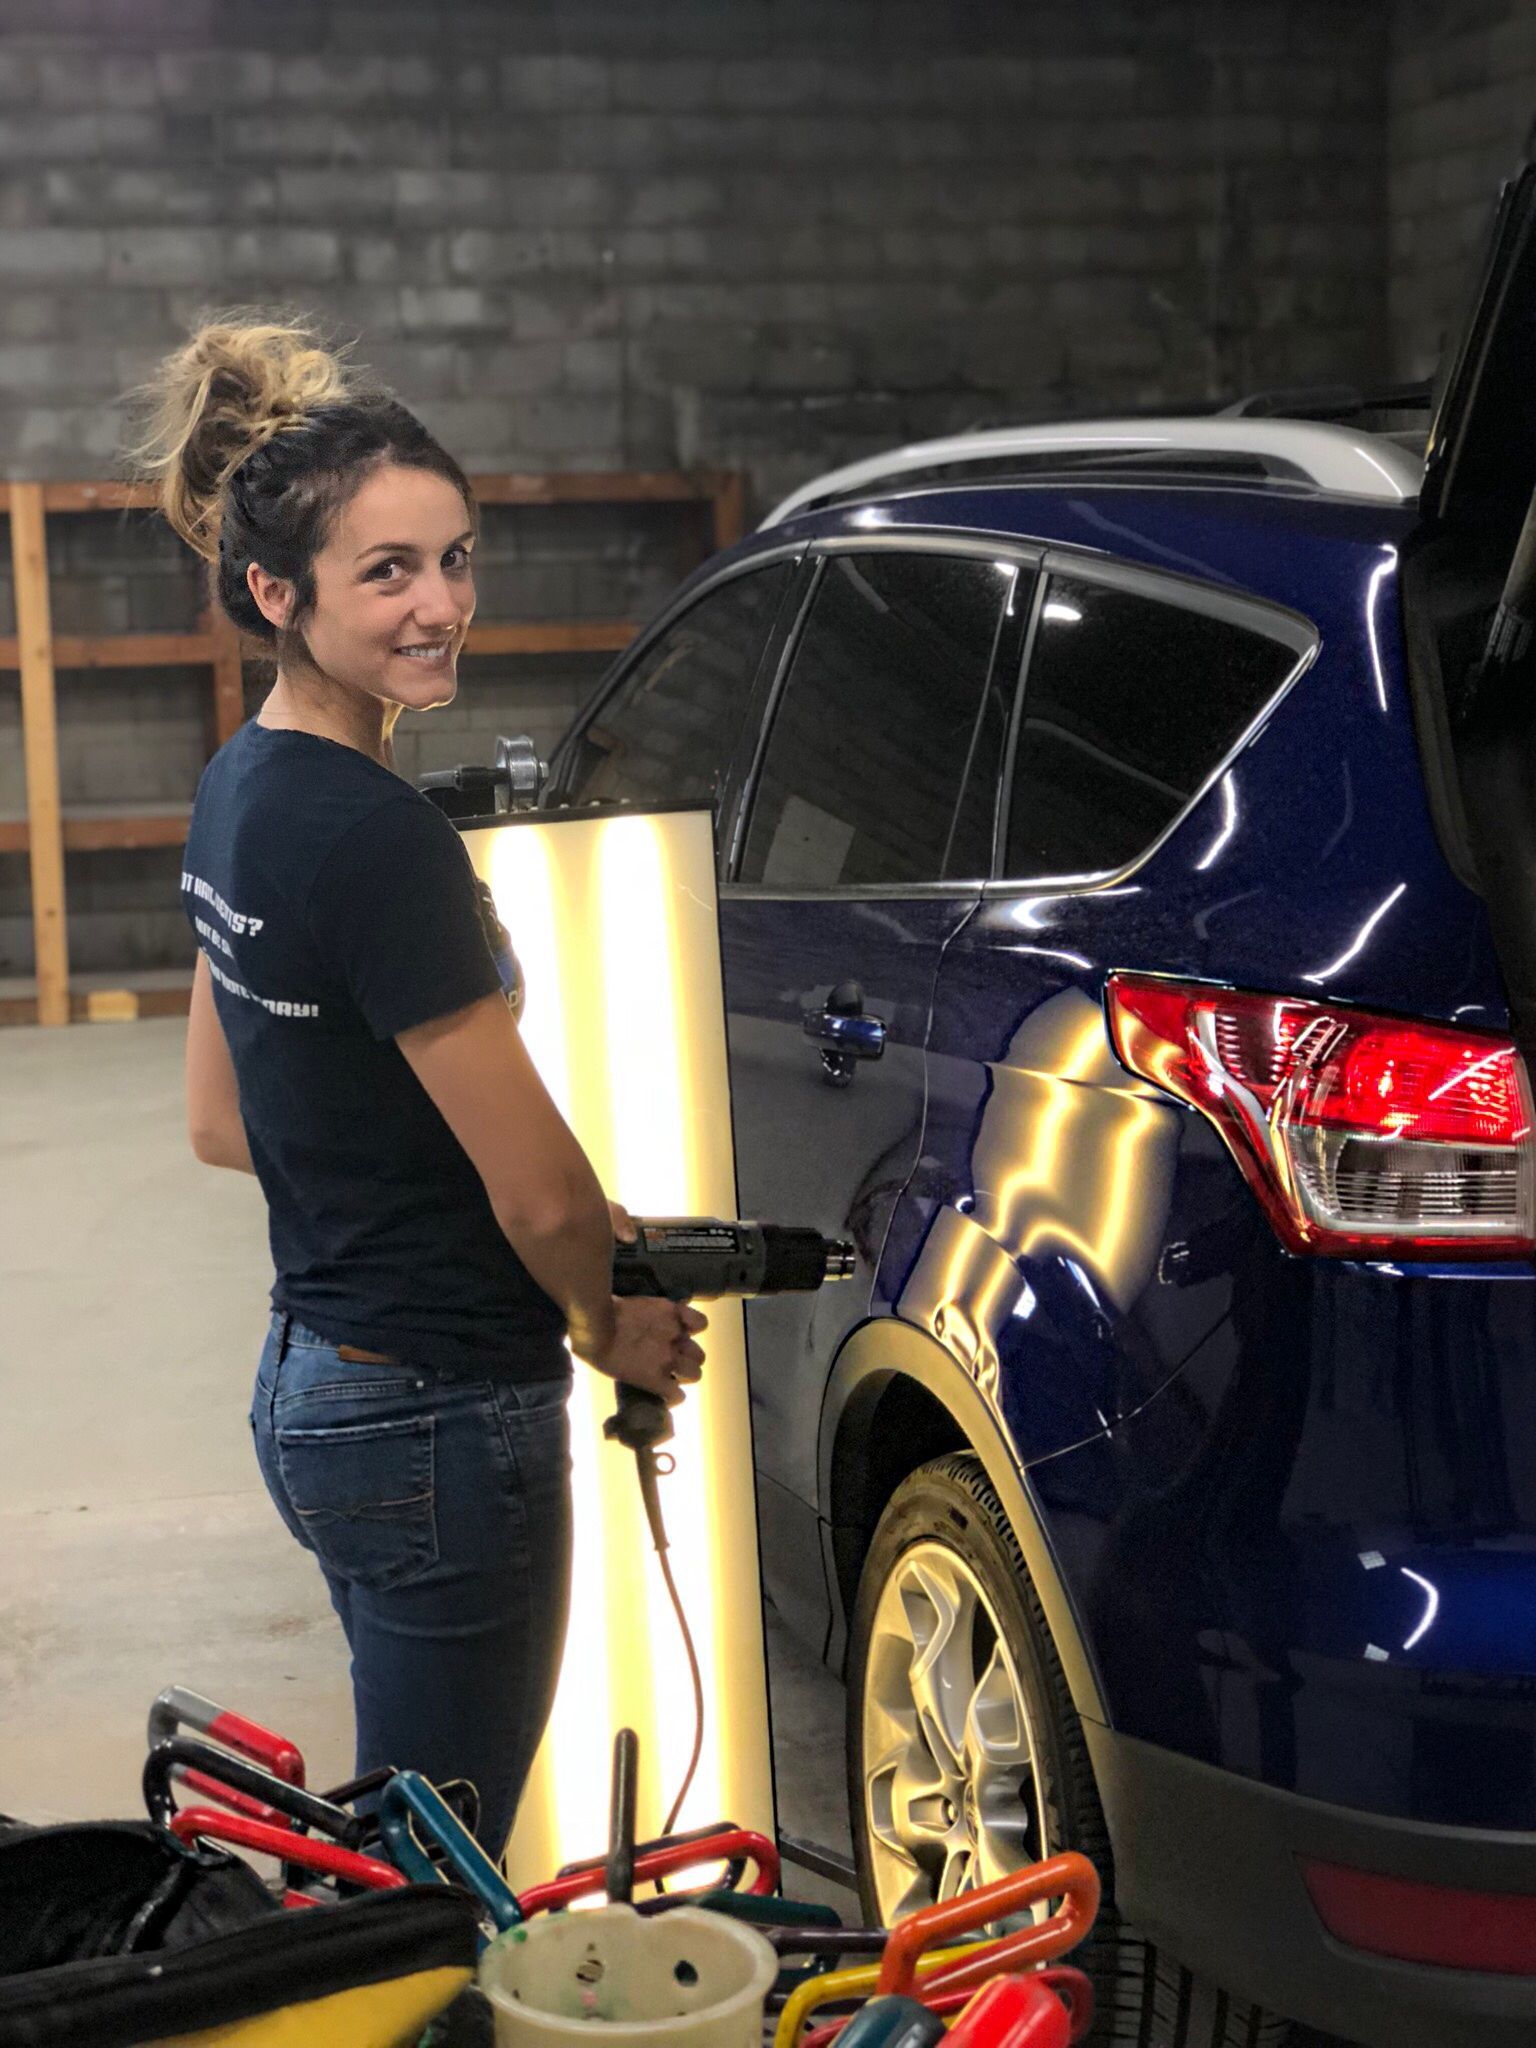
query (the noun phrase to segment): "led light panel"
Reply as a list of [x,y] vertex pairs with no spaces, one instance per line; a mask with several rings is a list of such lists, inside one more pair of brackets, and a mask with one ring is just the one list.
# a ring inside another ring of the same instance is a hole
[[[538,814],[463,833],[475,869],[490,885],[528,984],[521,1029],[531,1055],[610,1194],[637,1215],[734,1215],[736,1201],[712,829],[707,810],[646,815]],[[576,1530],[570,1626],[553,1715],[523,1800],[507,1861],[514,1888],[549,1877],[561,1863],[604,1852],[612,1734],[627,1724],[640,1736],[639,1834],[659,1832],[691,1752],[694,1707],[686,1660],[646,1527],[631,1454],[601,1437],[613,1401],[612,1383],[577,1361],[571,1409]],[[674,1415],[676,1470],[661,1483],[673,1568],[694,1633],[706,1691],[705,1747],[680,1828],[725,1817],[772,1834],[774,1821],[742,1307],[727,1301],[710,1305],[703,1381]]]

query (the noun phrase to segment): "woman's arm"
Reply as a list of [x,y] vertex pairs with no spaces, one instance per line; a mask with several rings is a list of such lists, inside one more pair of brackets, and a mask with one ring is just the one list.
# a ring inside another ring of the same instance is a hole
[[614,1316],[612,1289],[613,1230],[606,1199],[589,1161],[544,1086],[499,993],[399,1034],[400,1050],[480,1174],[499,1225],[533,1278],[566,1311],[573,1347],[584,1355],[601,1354],[612,1340]]
[[573,1351],[600,1370],[655,1392],[671,1404],[682,1398],[682,1385],[698,1378],[703,1352],[693,1337],[707,1326],[704,1317],[691,1308],[659,1300],[635,1299],[616,1303],[612,1294],[614,1219],[589,1160],[546,1090],[503,999],[499,993],[398,1035],[396,1043],[481,1176],[498,1223],[527,1270],[566,1314]]
[[204,1163],[252,1173],[254,1169],[240,1112],[237,1080],[214,1000],[206,956],[199,950],[194,976],[186,1048],[186,1092],[189,1135],[195,1156]]

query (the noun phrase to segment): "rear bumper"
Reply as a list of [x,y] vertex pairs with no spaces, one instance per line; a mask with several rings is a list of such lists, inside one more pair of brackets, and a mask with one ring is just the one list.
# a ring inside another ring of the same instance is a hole
[[1303,1881],[1300,1862],[1317,1860],[1448,1887],[1536,1895],[1536,1834],[1455,1828],[1380,1817],[1283,1792],[1090,1723],[1084,1725],[1114,1848],[1118,1907],[1132,1924],[1188,1967],[1284,2015],[1373,2048],[1529,2048],[1536,2035],[1536,1975],[1509,1975],[1400,1962],[1341,1945],[1324,1928]]

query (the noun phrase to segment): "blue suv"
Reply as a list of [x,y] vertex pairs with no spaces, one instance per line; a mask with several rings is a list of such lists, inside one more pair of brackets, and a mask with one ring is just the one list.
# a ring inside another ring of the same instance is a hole
[[611,673],[554,757],[555,803],[712,801],[719,821],[723,946],[742,1213],[854,1237],[860,1285],[752,1303],[748,1319],[765,1583],[779,1612],[847,1678],[850,1806],[866,1909],[885,1918],[1066,1846],[1096,1858],[1110,1899],[1092,1949],[1101,2041],[1214,2048],[1283,2040],[1295,2020],[1388,2048],[1536,2040],[1536,1145],[1525,1059],[1536,1044],[1536,694],[1516,573],[1488,661],[1481,654],[1522,533],[1536,580],[1536,260],[1530,175],[1513,187],[1427,443],[1320,422],[1239,415],[1025,429],[912,448],[820,479],[689,582]]

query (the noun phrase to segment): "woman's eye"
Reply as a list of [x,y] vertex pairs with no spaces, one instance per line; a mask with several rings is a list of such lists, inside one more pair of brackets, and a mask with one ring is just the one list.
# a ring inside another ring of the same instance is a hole
[[369,571],[370,580],[393,580],[391,572],[404,567],[397,558],[387,558]]
[[453,569],[468,569],[471,564],[470,551],[461,545],[449,549],[443,558],[444,566]]

